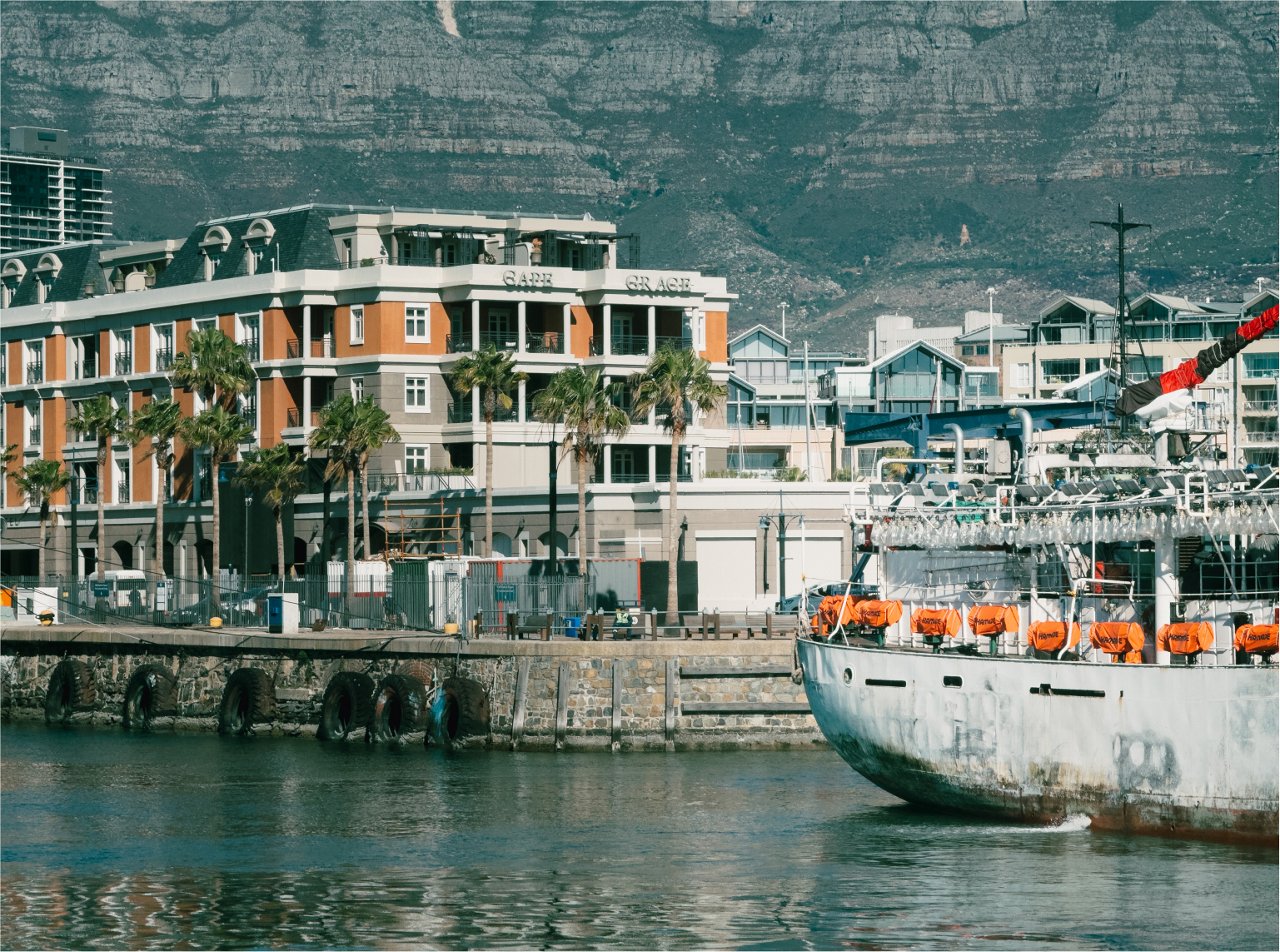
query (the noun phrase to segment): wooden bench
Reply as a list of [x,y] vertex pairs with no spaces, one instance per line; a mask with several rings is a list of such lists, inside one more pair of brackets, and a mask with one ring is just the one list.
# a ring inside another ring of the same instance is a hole
[[507,617],[507,636],[508,640],[524,639],[526,635],[537,635],[544,641],[550,641],[554,619],[554,615],[543,613],[533,613],[521,616],[514,612],[510,612]]
[[[732,639],[744,636],[748,639],[759,636],[769,639],[783,634],[783,629],[774,625],[775,617],[774,613],[758,612],[714,612],[702,614],[700,633],[703,639],[713,638],[717,640],[726,635]],[[691,630],[686,637],[692,637]]]

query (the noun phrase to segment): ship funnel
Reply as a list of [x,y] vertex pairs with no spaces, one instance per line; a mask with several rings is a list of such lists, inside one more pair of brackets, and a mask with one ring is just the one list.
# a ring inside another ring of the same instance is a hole
[[1030,414],[1026,409],[1019,407],[1011,407],[1008,415],[1019,420],[1022,430],[1022,458],[1018,467],[1026,478],[1028,474],[1027,464],[1030,454],[1034,429],[1033,422]]

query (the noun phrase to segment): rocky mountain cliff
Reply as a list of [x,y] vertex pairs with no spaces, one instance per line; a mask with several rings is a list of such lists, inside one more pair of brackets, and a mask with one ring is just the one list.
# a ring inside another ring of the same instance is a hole
[[865,320],[894,307],[927,323],[955,323],[964,309],[985,309],[989,284],[1009,319],[1028,319],[1055,289],[1114,299],[1114,233],[1088,221],[1112,218],[1117,202],[1153,231],[1132,233],[1132,287],[1239,300],[1259,276],[1275,277],[1277,256],[1277,6],[1273,3],[463,3],[6,3],[2,22],[4,123],[69,127],[87,153],[111,168],[118,234],[138,240],[180,235],[197,219],[313,201],[593,214],[640,234],[643,265],[692,267],[727,275],[740,298],[732,328],[779,321],[779,301],[789,303],[788,332],[824,347],[858,349]]

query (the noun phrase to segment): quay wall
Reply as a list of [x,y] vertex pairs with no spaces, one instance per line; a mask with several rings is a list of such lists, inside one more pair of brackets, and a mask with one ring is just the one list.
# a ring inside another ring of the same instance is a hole
[[[387,676],[411,671],[431,694],[452,677],[480,684],[489,705],[487,732],[460,739],[459,744],[530,749],[674,749],[811,747],[826,744],[809,711],[803,686],[791,678],[795,665],[793,639],[663,639],[655,641],[516,641],[388,634],[336,633],[282,636],[251,632],[134,628],[6,627],[0,639],[0,716],[7,720],[43,719],[51,677],[62,659],[79,659],[92,675],[95,698],[91,709],[75,713],[71,720],[120,726],[127,684],[141,665],[159,665],[174,678],[177,702],[172,712],[151,722],[154,730],[217,730],[227,679],[239,668],[259,668],[269,676],[277,706],[272,718],[253,725],[252,731],[315,736],[327,685],[339,671],[363,672],[377,685]],[[401,742],[425,739],[409,733]],[[363,730],[347,738],[364,740]]]

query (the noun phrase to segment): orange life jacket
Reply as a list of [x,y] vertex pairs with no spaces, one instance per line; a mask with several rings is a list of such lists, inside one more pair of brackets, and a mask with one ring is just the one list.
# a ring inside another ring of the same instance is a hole
[[1090,643],[1096,648],[1112,656],[1114,661],[1120,663],[1142,663],[1142,648],[1145,641],[1145,636],[1140,625],[1134,622],[1097,622],[1090,626]]
[[1280,649],[1280,625],[1263,625],[1249,624],[1237,628],[1234,639],[1234,648],[1250,654],[1270,652],[1275,652]]
[[994,636],[1008,632],[1018,631],[1019,617],[1017,606],[1008,605],[974,605],[968,613],[968,625],[974,635]]
[[900,601],[894,600],[888,601],[866,600],[859,603],[855,608],[852,621],[856,624],[877,628],[885,628],[901,619],[902,612],[902,605]]
[[846,626],[853,623],[855,606],[862,600],[858,596],[829,595],[822,598],[811,621],[811,627],[816,634],[823,635],[840,626]]
[[1159,628],[1157,635],[1157,649],[1180,655],[1192,655],[1214,648],[1215,638],[1212,624],[1204,621],[1198,622],[1184,622],[1167,624]]
[[1080,624],[1073,622],[1068,626],[1066,622],[1038,621],[1029,626],[1027,636],[1029,645],[1034,649],[1042,651],[1055,651],[1076,646],[1079,642],[1081,633]]
[[932,609],[922,608],[917,610],[912,614],[910,622],[912,632],[925,635],[955,637],[961,630],[961,618],[957,609]]

